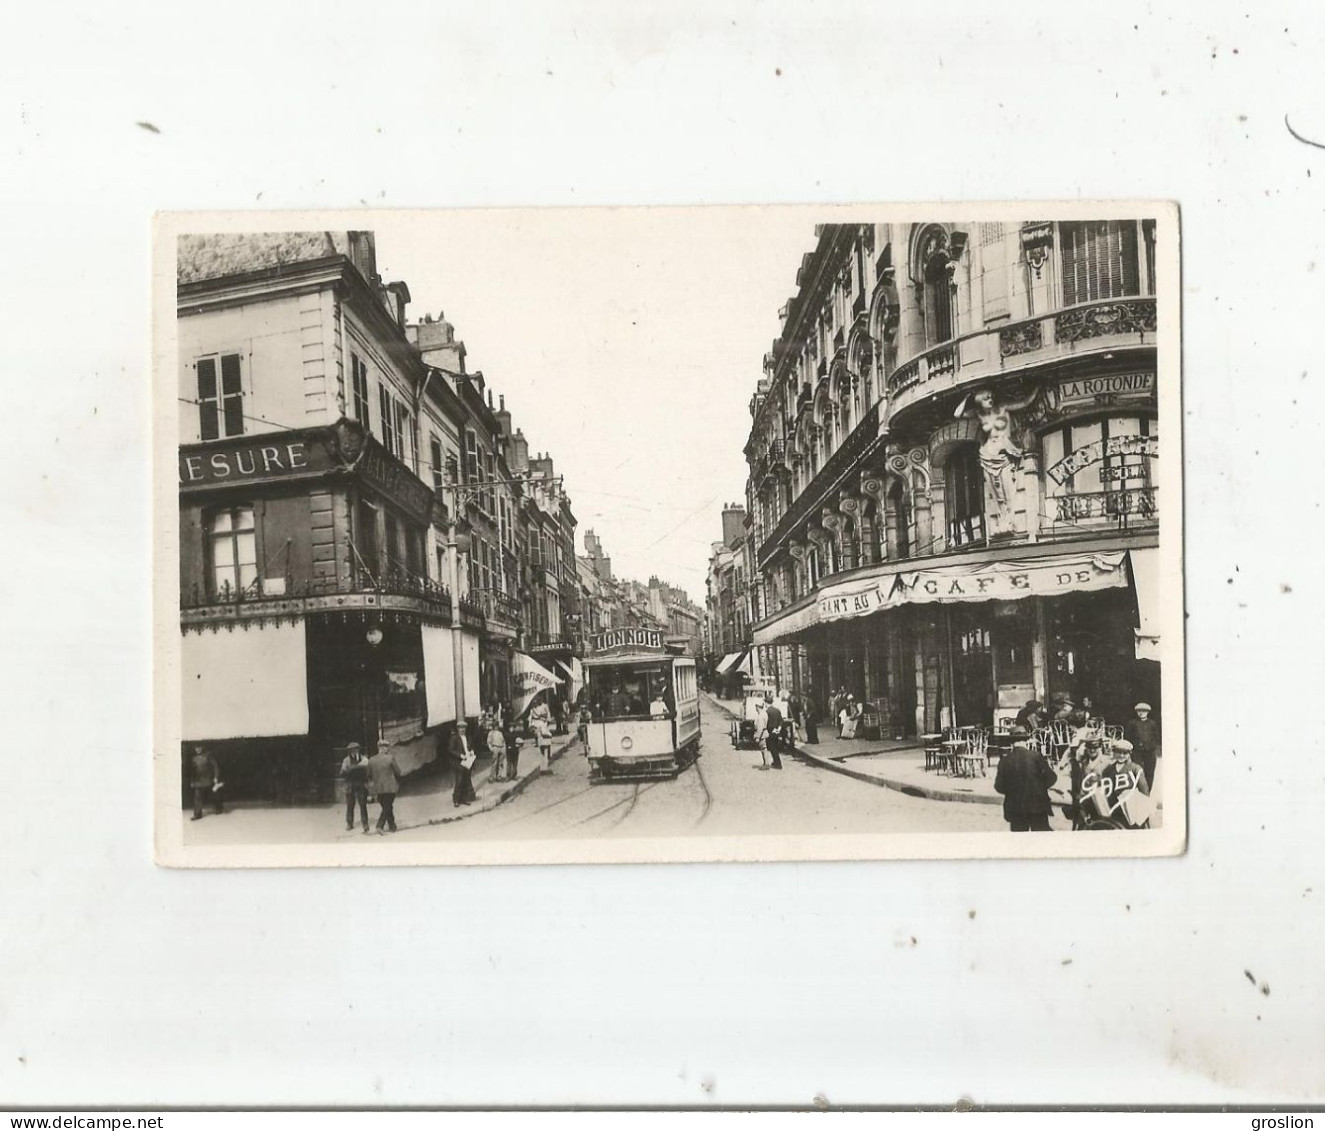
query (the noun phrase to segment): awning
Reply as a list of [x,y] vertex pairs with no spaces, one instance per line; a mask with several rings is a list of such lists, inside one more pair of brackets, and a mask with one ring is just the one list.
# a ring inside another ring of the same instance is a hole
[[455,720],[456,716],[454,663],[452,629],[425,624],[421,628],[427,707],[427,726],[431,727]]
[[477,636],[461,632],[462,649],[464,712],[467,717],[476,717],[482,713],[482,701],[480,681],[480,642]]
[[1123,587],[1128,583],[1123,564],[1127,551],[1073,553],[1025,559],[1006,559],[973,563],[953,562],[928,568],[900,569],[890,564],[886,569],[825,587],[815,602],[755,631],[755,644],[768,644],[787,639],[810,626],[861,617],[910,604],[1009,601]]
[[299,622],[183,633],[181,653],[182,738],[187,741],[303,735],[309,731],[305,622]]
[[524,653],[516,652],[513,659],[511,680],[514,690],[514,713],[517,718],[522,716],[533,700],[540,692],[553,689],[558,683],[563,682],[559,676],[545,668],[536,660]]
[[742,658],[735,668],[735,672],[752,676],[753,674],[753,650],[748,650],[742,654]]
[[575,702],[578,697],[580,689],[583,684],[583,669],[579,658],[573,656],[568,664],[558,659],[557,666],[568,676],[570,692],[570,702]]
[[1130,550],[1130,564],[1137,602],[1139,625],[1135,630],[1135,655],[1137,659],[1160,661],[1160,634],[1159,574],[1159,554],[1158,549]]
[[726,654],[715,669],[715,674],[725,674],[735,663],[740,658],[741,652]]

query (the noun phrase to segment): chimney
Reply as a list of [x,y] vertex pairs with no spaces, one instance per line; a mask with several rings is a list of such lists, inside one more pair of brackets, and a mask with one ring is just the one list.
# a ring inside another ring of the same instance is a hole
[[528,442],[521,429],[517,429],[513,438],[514,443],[511,457],[513,470],[528,471],[530,462],[529,455]]
[[509,441],[511,437],[511,426],[512,418],[510,412],[505,408],[504,395],[499,396],[499,407],[495,414],[503,439]]
[[731,547],[735,546],[744,535],[744,525],[746,517],[746,512],[743,505],[732,503],[724,506],[722,513],[722,521],[723,541],[726,546]]

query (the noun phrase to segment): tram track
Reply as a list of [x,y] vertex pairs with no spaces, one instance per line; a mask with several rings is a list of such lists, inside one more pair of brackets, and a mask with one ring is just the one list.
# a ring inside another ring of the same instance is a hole
[[692,824],[692,827],[697,827],[708,817],[712,804],[712,794],[701,769],[699,756],[697,755],[692,764],[697,779],[704,793],[702,808],[700,814]]

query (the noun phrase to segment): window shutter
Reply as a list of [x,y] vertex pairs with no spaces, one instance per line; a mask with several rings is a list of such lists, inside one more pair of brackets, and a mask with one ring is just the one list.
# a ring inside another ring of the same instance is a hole
[[197,361],[198,395],[200,422],[200,438],[205,441],[218,438],[218,392],[215,358],[205,358]]
[[381,419],[381,428],[382,440],[388,451],[392,451],[391,420],[392,415],[390,394],[385,386],[379,386],[379,404]]
[[241,374],[241,360],[239,354],[226,354],[221,356],[221,385],[225,431],[226,436],[242,435],[244,431],[243,408],[243,392]]

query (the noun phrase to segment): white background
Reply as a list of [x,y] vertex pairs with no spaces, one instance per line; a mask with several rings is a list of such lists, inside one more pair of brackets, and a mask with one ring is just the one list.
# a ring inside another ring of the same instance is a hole
[[[0,1104],[807,1103],[818,1093],[835,1102],[1260,1102],[1325,1096],[1323,944],[1320,526],[1323,151],[1293,140],[1284,124],[1325,143],[1320,5],[982,5],[680,4],[299,5],[268,2],[186,15],[183,7],[49,5],[6,16],[3,131],[5,412],[0,520],[9,567],[0,594],[7,809],[0,860]],[[154,868],[151,859],[148,234],[153,209],[1078,198],[1171,197],[1183,206],[1191,851],[1182,859],[1129,862],[924,863],[190,873]]]

